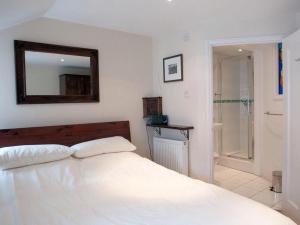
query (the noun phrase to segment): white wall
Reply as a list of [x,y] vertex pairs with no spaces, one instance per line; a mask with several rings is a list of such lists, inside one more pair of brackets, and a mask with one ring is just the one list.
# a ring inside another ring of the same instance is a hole
[[[280,34],[288,34],[295,30],[295,21],[273,21],[269,23],[263,23],[240,26],[231,25],[231,30],[217,25],[208,27],[199,25],[198,29],[190,32],[182,31],[182,33],[173,34],[155,39],[154,44],[153,63],[154,61],[154,90],[156,95],[161,95],[163,98],[164,113],[169,115],[171,123],[186,124],[190,124],[195,126],[195,130],[191,133],[190,158],[190,172],[191,176],[198,178],[208,179],[211,173],[210,154],[210,138],[209,134],[211,129],[209,96],[211,87],[209,74],[208,41],[218,39],[235,38],[261,36]],[[183,52],[184,58],[184,81],[173,83],[163,83],[162,64],[162,58]]]
[[[272,171],[277,170],[282,170],[283,154],[284,116],[269,116],[265,115],[263,118],[263,145],[261,159],[261,175],[270,181],[272,178]],[[267,112],[282,114],[284,113],[284,105],[283,98],[277,94],[278,83],[278,56],[277,47],[274,43],[274,45],[266,45],[262,47],[263,61],[264,68],[263,93],[263,109],[262,113]]]
[[[255,59],[254,67],[257,75],[255,76],[257,80],[261,76],[262,86],[256,86],[253,88],[261,88],[261,90],[256,92],[255,100],[254,104],[259,104],[263,107],[258,107],[259,111],[255,111],[259,114],[254,116],[256,121],[260,117],[262,120],[261,146],[255,145],[255,158],[258,162],[259,169],[258,173],[266,179],[271,181],[272,177],[272,171],[278,170],[282,170],[283,154],[283,144],[284,126],[283,122],[284,118],[283,116],[269,116],[264,114],[267,112],[278,114],[283,114],[284,106],[283,97],[278,95],[278,51],[277,44],[263,44],[261,45],[251,45],[245,46],[245,49],[253,52]],[[256,142],[255,138],[253,142]]]
[[26,93],[29,95],[60,95],[60,89],[59,78],[58,67],[47,65],[39,65],[27,64],[27,62],[25,66],[26,68]]
[[[169,116],[170,123],[186,125],[192,125],[196,128],[190,133],[190,150],[189,154],[190,164],[190,175],[193,177],[203,179],[207,178],[210,170],[209,162],[209,158],[207,130],[209,127],[207,111],[208,107],[207,95],[208,85],[208,81],[205,75],[207,69],[207,65],[203,59],[203,55],[205,51],[205,44],[201,39],[192,43],[186,42],[179,38],[168,38],[155,41],[154,46],[154,90],[156,95],[163,97],[163,112]],[[163,83],[163,68],[162,59],[165,57],[177,54],[178,53],[184,53],[184,82]]]
[[[20,127],[53,125],[79,123],[124,120],[130,120],[132,136],[133,142],[137,145],[139,154],[146,155],[147,149],[147,137],[143,120],[142,97],[152,94],[152,40],[147,37],[81,25],[54,20],[46,19],[39,19],[34,21],[5,30],[0,32],[0,107],[1,111],[0,116],[0,129]],[[40,42],[98,49],[99,53],[100,85],[100,103],[76,104],[57,104],[35,105],[16,105],[15,67],[14,62],[14,54],[13,41],[14,39]]]

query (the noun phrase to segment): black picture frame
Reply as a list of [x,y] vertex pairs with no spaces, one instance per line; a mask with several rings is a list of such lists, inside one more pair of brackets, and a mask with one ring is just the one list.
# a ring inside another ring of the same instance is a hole
[[[164,58],[163,61],[163,67],[164,83],[166,83],[182,81],[184,80],[183,75],[183,54],[179,54],[177,55],[176,55]],[[166,70],[167,66],[169,67],[168,70],[168,72],[172,72],[177,75],[177,78],[171,79],[166,76],[170,76],[170,74],[166,74]],[[173,64],[168,64],[168,61],[176,59],[177,57],[177,63]],[[178,70],[179,67],[179,72]],[[178,76],[179,73],[179,78]]]

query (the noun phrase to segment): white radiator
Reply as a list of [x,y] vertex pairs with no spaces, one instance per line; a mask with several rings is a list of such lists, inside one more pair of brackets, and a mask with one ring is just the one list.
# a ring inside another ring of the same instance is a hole
[[153,156],[154,162],[155,162],[165,167],[183,174],[188,175],[188,141],[183,141],[167,139],[156,137],[154,137],[153,142]]

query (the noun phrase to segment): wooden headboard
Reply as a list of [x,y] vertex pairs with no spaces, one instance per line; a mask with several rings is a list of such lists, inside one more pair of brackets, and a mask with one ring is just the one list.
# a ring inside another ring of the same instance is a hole
[[119,122],[96,123],[86,124],[67,125],[24,128],[10,129],[0,130],[0,147],[5,147],[21,145],[48,144],[60,144],[70,146],[82,142],[102,138],[116,136],[122,136],[130,141],[131,140],[130,131],[129,121],[121,121]]

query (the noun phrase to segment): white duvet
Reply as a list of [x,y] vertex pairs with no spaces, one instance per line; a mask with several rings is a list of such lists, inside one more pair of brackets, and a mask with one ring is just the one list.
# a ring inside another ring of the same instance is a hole
[[80,160],[72,158],[56,162],[16,169],[10,171],[0,172],[0,225],[6,225],[295,225],[290,219],[263,205],[212,185],[185,177],[158,165],[133,153],[114,153]]

